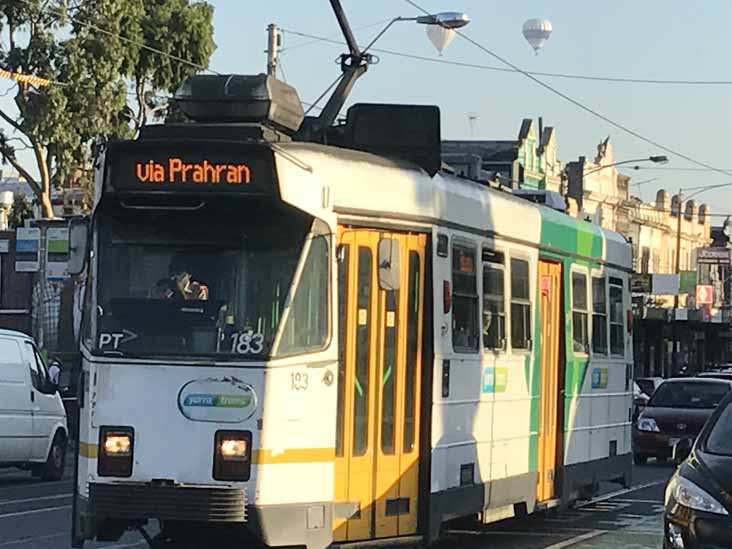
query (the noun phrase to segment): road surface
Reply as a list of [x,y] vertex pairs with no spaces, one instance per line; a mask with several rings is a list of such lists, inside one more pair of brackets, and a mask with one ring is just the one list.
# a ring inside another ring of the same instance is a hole
[[[569,547],[576,549],[656,549],[662,545],[662,506],[665,483],[673,471],[671,466],[650,465],[634,469],[634,487],[629,490],[609,492],[618,486],[607,485],[603,487],[606,494],[573,510],[549,512],[518,520],[510,520],[481,527],[470,525],[452,526],[438,545],[438,549],[458,547],[469,549],[563,549]],[[65,477],[61,482],[42,482],[31,477],[29,473],[15,470],[0,470],[0,549],[68,549],[70,545],[72,471],[68,466]],[[148,547],[139,533],[131,532],[115,543],[88,543],[84,548],[127,549],[144,549]]]

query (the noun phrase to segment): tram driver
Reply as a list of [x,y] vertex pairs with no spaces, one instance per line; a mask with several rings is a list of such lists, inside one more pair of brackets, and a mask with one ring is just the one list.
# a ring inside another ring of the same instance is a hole
[[175,257],[171,262],[169,273],[169,277],[161,280],[157,283],[153,292],[153,297],[160,299],[183,300],[208,300],[209,296],[209,290],[208,286],[200,282],[194,280],[192,274],[193,270],[189,262],[179,257]]

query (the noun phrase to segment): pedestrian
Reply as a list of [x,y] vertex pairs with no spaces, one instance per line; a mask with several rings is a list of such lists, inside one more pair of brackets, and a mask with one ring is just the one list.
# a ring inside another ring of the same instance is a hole
[[59,386],[59,380],[61,369],[58,360],[53,360],[48,368],[48,372],[51,383],[55,386]]

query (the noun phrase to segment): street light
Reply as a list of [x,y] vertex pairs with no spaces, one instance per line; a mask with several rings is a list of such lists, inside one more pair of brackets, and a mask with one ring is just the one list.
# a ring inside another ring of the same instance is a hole
[[410,21],[425,25],[436,25],[451,30],[461,29],[470,23],[470,19],[467,14],[459,12],[441,12],[436,14],[414,17],[398,17],[391,20],[375,37],[363,50],[361,53],[366,54],[371,48],[395,23],[399,22]]
[[329,0],[349,50],[346,54],[340,55],[340,62],[342,75],[337,82],[336,88],[318,117],[312,119],[306,118],[300,130],[300,137],[305,140],[311,140],[325,131],[332,126],[357,80],[367,71],[369,65],[374,61],[374,57],[367,52],[393,24],[402,21],[411,21],[427,25],[437,25],[449,30],[455,30],[463,27],[469,23],[470,19],[466,14],[457,12],[446,12],[410,18],[398,17],[389,22],[386,26],[363,50],[359,47],[345,13],[340,0]]
[[[683,201],[682,194],[684,191],[697,190],[686,198],[687,201],[700,194],[707,191],[719,188],[732,186],[732,182],[720,184],[698,187],[680,188],[677,197],[677,212],[676,253],[674,270],[680,281],[680,263],[682,223],[682,207]],[[680,286],[674,298],[673,350],[672,363],[675,371],[678,364],[679,343],[677,320],[677,312],[679,307],[680,295]]]
[[[661,155],[655,155],[644,158],[628,160],[617,162],[599,167],[594,169],[587,172],[583,172],[583,176],[598,172],[607,168],[633,163],[646,162],[650,162],[658,164],[663,164],[668,163],[668,157]],[[637,166],[633,169],[640,169]]]

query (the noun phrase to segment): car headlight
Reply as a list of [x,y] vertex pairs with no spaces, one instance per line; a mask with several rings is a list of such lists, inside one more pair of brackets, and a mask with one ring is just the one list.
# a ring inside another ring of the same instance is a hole
[[667,506],[672,498],[681,505],[695,510],[722,515],[728,515],[728,511],[712,496],[693,482],[686,478],[677,474],[672,477],[666,488],[665,500]]
[[661,432],[654,418],[640,418],[637,424],[638,430],[642,431],[653,432]]

